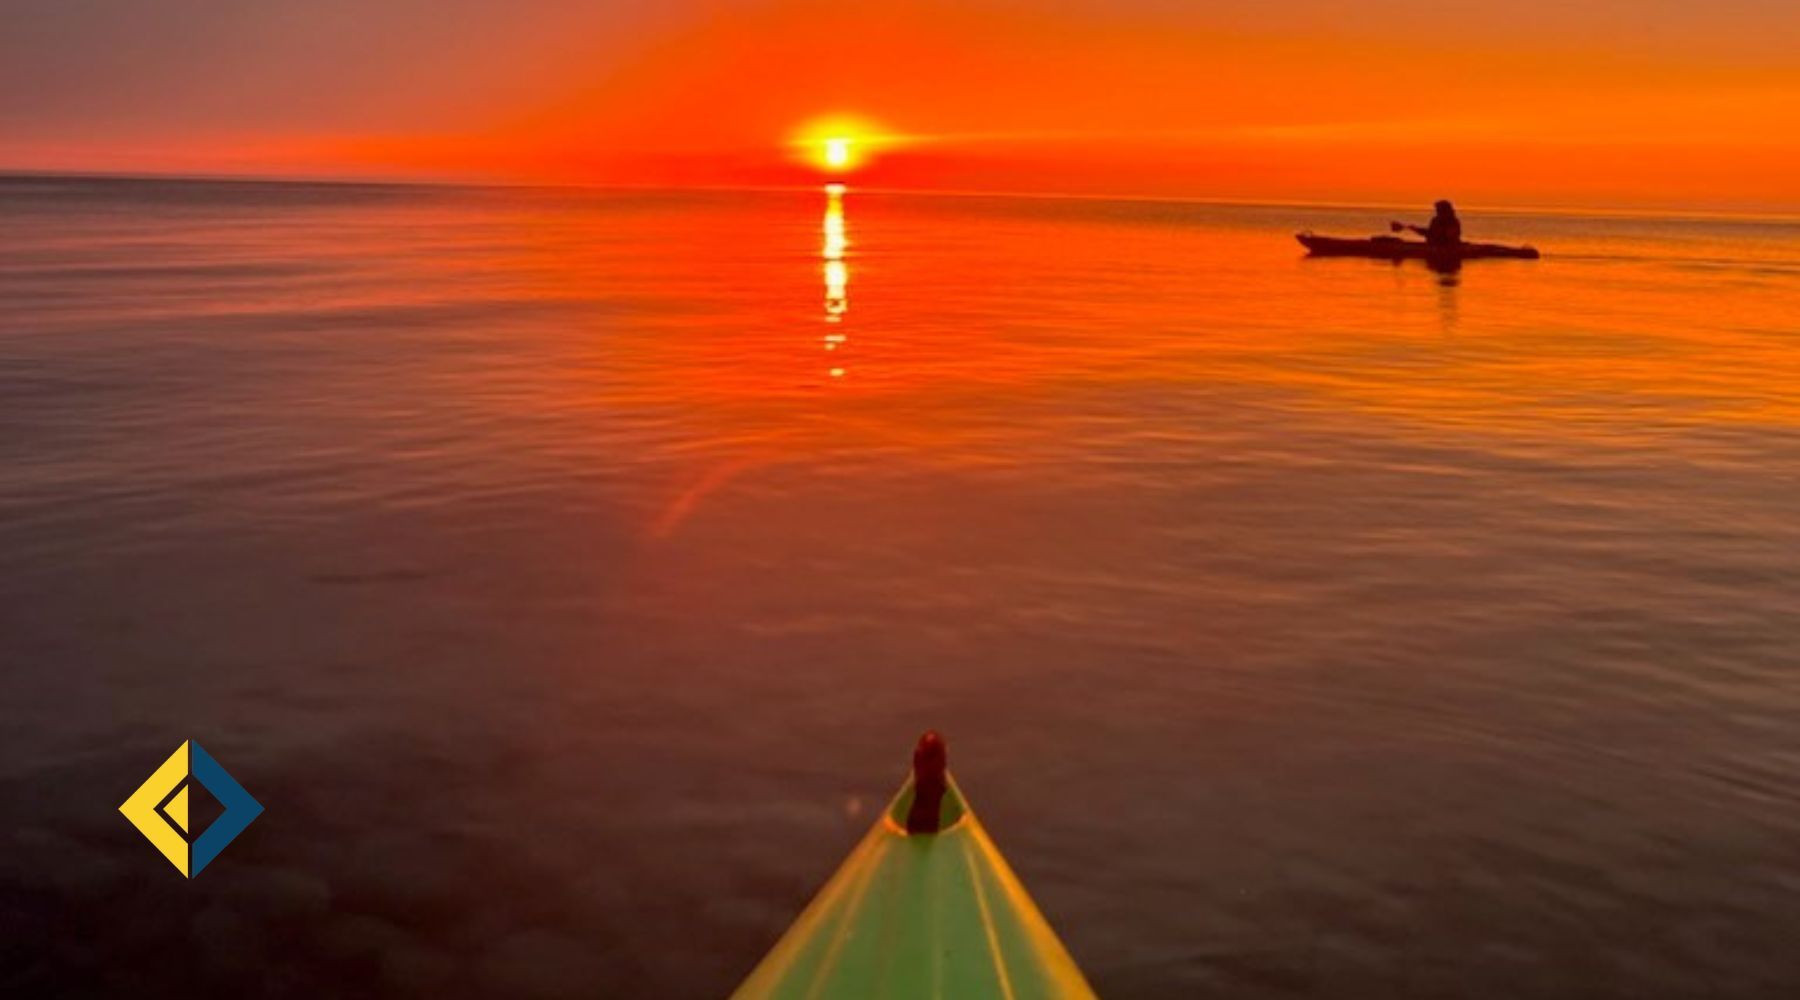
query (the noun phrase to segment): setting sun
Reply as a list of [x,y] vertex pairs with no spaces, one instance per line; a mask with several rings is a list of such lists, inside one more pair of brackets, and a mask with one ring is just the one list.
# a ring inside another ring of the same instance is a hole
[[840,115],[811,120],[796,131],[791,142],[797,159],[830,174],[847,174],[867,164],[876,151],[896,144],[894,137],[884,133],[881,127],[868,120]]

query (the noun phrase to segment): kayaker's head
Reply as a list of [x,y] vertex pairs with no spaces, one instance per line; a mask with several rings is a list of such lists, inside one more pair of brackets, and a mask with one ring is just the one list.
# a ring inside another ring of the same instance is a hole
[[1455,211],[1452,203],[1448,200],[1440,200],[1435,203],[1435,210],[1437,215],[1441,217],[1455,217]]

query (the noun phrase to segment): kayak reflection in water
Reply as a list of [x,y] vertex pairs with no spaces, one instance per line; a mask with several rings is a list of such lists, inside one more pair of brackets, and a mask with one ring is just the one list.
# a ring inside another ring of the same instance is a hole
[[1435,203],[1435,214],[1428,224],[1422,227],[1395,221],[1390,223],[1391,230],[1396,233],[1410,231],[1423,236],[1428,244],[1439,247],[1455,247],[1461,243],[1462,227],[1451,202],[1447,200],[1440,200]]

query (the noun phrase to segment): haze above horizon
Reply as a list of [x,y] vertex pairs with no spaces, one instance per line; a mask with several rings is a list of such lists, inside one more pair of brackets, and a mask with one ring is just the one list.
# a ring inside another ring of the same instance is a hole
[[[1549,0],[1508,4],[1372,0],[1349,14],[1322,0],[1276,4],[1074,0],[1047,12],[1008,0],[908,3],[877,9],[803,0],[752,3],[676,0],[649,10],[623,2],[399,0],[373,8],[341,0],[226,6],[204,0],[170,0],[151,9],[127,0],[7,0],[9,30],[0,40],[0,167],[11,170],[699,186],[808,184],[844,174],[863,187],[1290,201],[1411,202],[1441,194],[1498,205],[1793,212],[1800,209],[1800,70],[1789,46],[1800,33],[1800,6],[1769,0],[1720,0],[1701,9],[1667,0],[1600,0],[1575,10]],[[818,125],[853,120],[850,132]]]

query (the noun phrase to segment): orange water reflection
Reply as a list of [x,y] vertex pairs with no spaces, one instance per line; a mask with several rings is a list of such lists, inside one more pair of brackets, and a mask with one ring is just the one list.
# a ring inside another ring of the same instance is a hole
[[[1055,818],[1068,800],[1134,811],[1039,838],[1039,868],[1112,880],[1104,893],[1062,887],[1071,934],[1102,969],[1191,954],[1187,903],[1233,877],[1343,909],[1376,900],[1366,968],[1453,970],[1469,943],[1453,932],[1397,953],[1471,884],[1528,887],[1495,903],[1507,961],[1463,970],[1478,985],[1567,952],[1563,924],[1535,934],[1546,900],[1579,899],[1589,914],[1629,913],[1664,872],[1685,872],[1668,904],[1722,922],[1686,956],[1689,988],[1793,980],[1779,963],[1729,979],[1745,954],[1782,955],[1796,708],[1793,601],[1800,458],[1800,228],[1470,214],[1480,238],[1541,244],[1545,260],[1470,262],[1453,290],[1422,266],[1302,259],[1294,228],[1367,233],[1386,213],[854,194],[856,301],[831,323],[822,191],[690,194],[252,189],[238,185],[127,196],[94,191],[10,216],[0,418],[0,544],[9,648],[48,653],[22,687],[56,711],[9,713],[49,767],[136,736],[120,699],[168,691],[168,706],[293,737],[265,748],[265,770],[316,751],[319,726],[346,738],[329,766],[364,781],[346,801],[403,833],[349,859],[334,847],[299,866],[368,899],[415,898],[382,872],[483,870],[415,927],[403,906],[385,914],[430,961],[455,970],[470,927],[560,955],[569,939],[635,958],[589,993],[641,982],[673,994],[723,995],[773,935],[702,927],[733,960],[700,964],[657,943],[706,916],[679,904],[621,924],[611,876],[562,878],[623,857],[675,901],[714,899],[719,865],[802,886],[836,850],[791,848],[845,794],[882,795],[891,747],[927,722],[986,741],[984,787],[1032,792],[1073,731],[1101,733],[1067,782],[1012,811]],[[1268,956],[1268,927],[1306,929],[1313,914],[1275,910],[1222,920],[1221,954]],[[1397,821],[1463,878],[1421,896],[1409,851],[1388,851]],[[77,788],[26,861],[84,842],[90,795]],[[1217,865],[1193,867],[1220,807],[1247,817]],[[395,795],[449,769],[470,777],[461,804]],[[545,823],[547,848],[504,866],[519,817]],[[1149,899],[1121,952],[1117,908],[1081,898]],[[550,887],[495,924],[488,901],[523,886]],[[1310,981],[1313,956],[1299,953],[1251,969]],[[1130,865],[1101,865],[1119,830],[1136,831]],[[797,906],[752,889],[739,895],[785,920]],[[1618,987],[1653,993],[1667,964]],[[104,684],[124,664],[156,685]],[[1618,949],[1595,953],[1608,970],[1638,967]],[[413,741],[378,775],[361,763]],[[48,900],[70,886],[11,880]],[[115,878],[82,890],[116,903]],[[739,815],[769,835],[732,836]]]
[[[822,227],[823,239],[821,249],[822,269],[824,284],[824,319],[828,324],[841,325],[849,308],[847,293],[849,274],[846,257],[849,244],[843,207],[844,185],[835,183],[825,186],[827,201]],[[829,377],[842,378],[846,371],[841,359],[836,356],[848,341],[848,336],[840,329],[833,329],[823,336],[824,351],[834,356],[827,370]]]
[[[823,319],[828,328],[819,340],[826,355],[825,375],[831,380],[843,379],[848,372],[844,354],[849,342],[844,323],[848,310],[848,251],[850,247],[844,209],[845,184],[832,183],[825,186],[826,203],[821,225],[820,261],[824,288]],[[681,486],[650,523],[649,536],[656,538],[671,537],[705,500],[748,469],[768,463],[767,445],[782,435],[761,439],[742,456],[728,457],[685,477]]]

